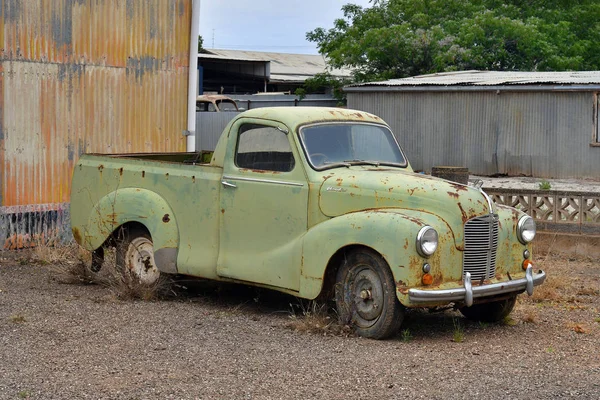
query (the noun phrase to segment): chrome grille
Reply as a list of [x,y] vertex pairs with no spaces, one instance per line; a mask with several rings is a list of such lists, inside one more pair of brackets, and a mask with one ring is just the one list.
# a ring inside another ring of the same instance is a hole
[[465,248],[463,256],[463,277],[469,272],[473,281],[492,278],[495,276],[497,248],[498,244],[498,219],[493,214],[481,217],[473,218],[466,223],[464,232],[465,242]]

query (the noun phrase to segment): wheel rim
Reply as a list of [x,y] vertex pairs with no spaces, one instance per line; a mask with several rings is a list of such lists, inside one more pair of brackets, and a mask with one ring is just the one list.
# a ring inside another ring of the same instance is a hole
[[356,270],[353,281],[350,284],[350,295],[352,299],[353,307],[356,311],[354,317],[356,325],[363,328],[371,326],[376,323],[383,311],[384,299],[384,292],[382,283],[378,273],[368,266],[359,266]]
[[134,239],[133,239],[127,249],[125,257],[127,267],[131,276],[136,277],[141,283],[146,285],[154,283],[159,278],[160,272],[155,265],[154,256],[153,245],[150,239],[143,237],[139,237]]

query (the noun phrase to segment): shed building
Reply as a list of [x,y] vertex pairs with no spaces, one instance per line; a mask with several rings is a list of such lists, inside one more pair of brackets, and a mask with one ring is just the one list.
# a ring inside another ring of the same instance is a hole
[[377,114],[390,124],[415,169],[429,172],[433,166],[467,166],[472,174],[487,175],[523,175],[544,178],[585,178],[600,179],[600,133],[598,119],[600,83],[600,71],[568,72],[515,72],[465,71],[418,76],[409,78],[359,84],[346,87],[349,108],[359,109]]
[[70,184],[72,172],[79,155],[85,152],[112,153],[186,151],[186,139],[181,133],[186,130],[190,35],[192,15],[192,0],[51,0],[3,0],[0,7],[0,248],[17,248],[48,240],[70,236],[69,215]]
[[340,78],[347,78],[351,77],[351,71],[346,69],[333,69],[328,67],[326,59],[321,55],[294,54],[252,51],[211,49],[206,49],[198,55],[198,63],[202,76],[201,91],[234,94],[251,94],[259,92],[289,92],[293,93],[295,89],[302,86],[305,80],[321,73],[329,72],[332,76]]

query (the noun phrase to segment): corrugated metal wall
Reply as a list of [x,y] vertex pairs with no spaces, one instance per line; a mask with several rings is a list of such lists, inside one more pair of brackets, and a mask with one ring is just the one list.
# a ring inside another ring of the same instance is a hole
[[218,141],[224,129],[231,120],[237,116],[240,112],[232,111],[227,111],[223,112],[196,112],[196,151],[205,150],[214,151]]
[[37,232],[14,226],[18,216],[8,214],[28,213],[27,220],[36,219],[33,205],[42,205],[44,210],[68,210],[72,169],[79,155],[85,152],[111,153],[157,151],[185,151],[185,139],[181,133],[186,127],[189,36],[191,19],[191,0],[1,0],[0,13],[0,240],[5,241],[4,247],[15,247],[15,241],[27,242]]
[[595,96],[593,92],[476,92],[429,91],[425,92],[348,92],[348,107],[371,112],[381,117],[390,124],[414,169],[430,171],[433,165],[467,166],[472,174],[489,175],[499,174],[518,175],[528,175],[545,178],[600,178],[600,147],[590,147],[593,140],[595,121]]

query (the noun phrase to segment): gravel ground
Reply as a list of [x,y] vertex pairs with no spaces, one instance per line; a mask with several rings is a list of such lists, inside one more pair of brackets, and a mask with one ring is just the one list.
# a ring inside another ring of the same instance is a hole
[[546,285],[531,298],[521,297],[511,319],[499,324],[485,325],[467,321],[456,312],[410,311],[398,337],[385,341],[375,341],[313,327],[317,317],[291,318],[291,305],[299,302],[291,296],[234,285],[200,285],[175,298],[154,301],[120,300],[109,289],[99,285],[63,284],[52,266],[43,266],[18,253],[0,254],[0,399],[376,399],[387,398],[464,399],[546,399],[559,398],[600,399],[600,262],[596,259],[545,256],[540,262],[550,275]]

